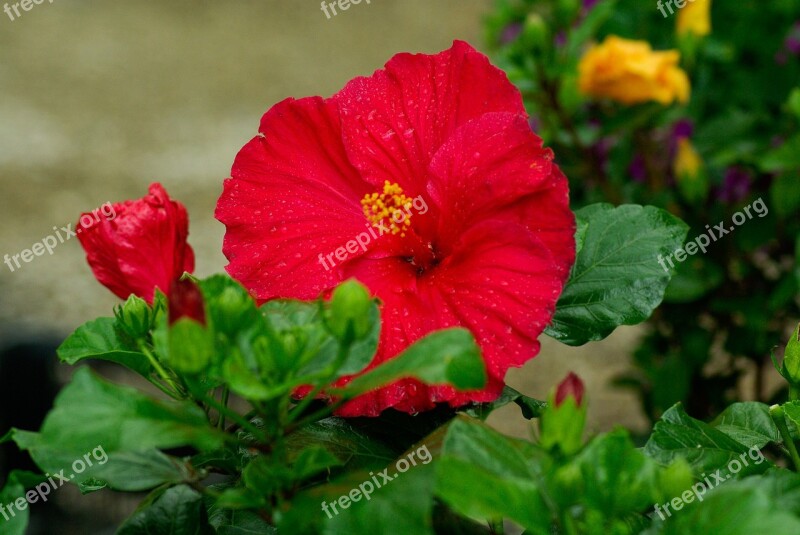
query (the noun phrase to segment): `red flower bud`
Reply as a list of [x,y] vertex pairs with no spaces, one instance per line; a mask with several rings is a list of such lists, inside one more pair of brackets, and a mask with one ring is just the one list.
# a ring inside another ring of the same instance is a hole
[[103,213],[106,217],[97,217],[93,214],[82,214],[81,221],[87,221],[94,217],[94,223],[90,225],[78,225],[77,236],[86,253],[88,262],[97,280],[107,287],[120,298],[125,299],[132,293],[152,304],[156,286],[164,292],[169,290],[172,282],[178,279],[185,271],[192,272],[194,268],[194,254],[187,242],[188,228],[188,217],[185,207],[180,203],[171,200],[162,186],[155,182],[149,188],[149,193],[142,199],[109,205],[112,209],[110,215]]
[[581,405],[584,392],[584,385],[581,379],[577,375],[572,372],[570,372],[564,380],[557,387],[555,398],[555,404],[558,408],[568,396],[572,396],[575,399],[577,407]]
[[187,317],[196,321],[202,325],[206,325],[206,320],[203,295],[196,283],[190,280],[175,280],[171,286],[169,296],[168,310],[169,316],[168,321],[170,326],[183,317]]

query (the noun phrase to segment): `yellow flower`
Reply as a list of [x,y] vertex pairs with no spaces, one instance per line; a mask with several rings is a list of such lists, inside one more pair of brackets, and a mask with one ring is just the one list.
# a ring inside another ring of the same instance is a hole
[[688,101],[691,86],[687,75],[679,66],[680,54],[677,50],[653,51],[649,43],[642,41],[627,40],[616,36],[609,36],[602,44],[593,46],[582,58],[579,64],[579,89],[583,94],[597,98],[609,98],[625,104],[633,104],[654,101],[667,105],[675,101],[684,102]]
[[687,0],[690,2],[679,10],[677,18],[677,33],[680,35],[691,33],[701,37],[707,35],[711,32],[711,20],[710,16],[711,0]]
[[673,169],[679,190],[685,199],[691,202],[703,202],[707,197],[709,189],[709,183],[704,168],[704,164],[702,159],[693,145],[688,138],[678,138],[677,151],[673,163]]
[[679,138],[678,140],[676,156],[673,163],[675,176],[685,176],[691,178],[696,177],[701,169],[703,164],[702,160],[691,142],[686,138]]

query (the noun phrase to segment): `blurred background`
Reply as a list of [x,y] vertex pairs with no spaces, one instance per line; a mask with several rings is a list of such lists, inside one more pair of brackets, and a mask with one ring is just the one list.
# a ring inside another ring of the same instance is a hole
[[[37,5],[14,20],[0,12],[0,255],[14,255],[105,202],[142,197],[151,181],[161,181],[173,197],[185,203],[190,213],[190,241],[197,254],[197,275],[203,276],[222,271],[226,262],[220,251],[224,227],[213,218],[214,207],[237,150],[255,135],[260,116],[273,104],[289,96],[331,95],[353,77],[372,73],[399,51],[435,53],[461,38],[484,50],[482,23],[492,4],[490,0],[374,0],[355,5],[328,20],[317,0],[193,0],[104,2],[59,0]],[[54,347],[83,321],[110,314],[118,299],[93,279],[77,240],[73,239],[14,271],[0,264],[0,436],[11,426],[35,430],[58,385],[68,379],[70,370],[54,363]],[[509,376],[508,383],[529,396],[545,398],[550,387],[572,369],[584,378],[590,398],[590,428],[594,431],[621,425],[640,431],[647,423],[633,393],[610,388],[610,379],[625,370],[643,329],[621,328],[605,342],[573,350],[545,338],[540,356]],[[76,500],[77,490],[65,487],[57,492],[49,507],[35,503],[31,533],[107,533],[135,507],[136,499],[123,501],[105,491]],[[530,432],[515,406],[498,411],[490,423],[510,434],[525,436]],[[0,473],[25,461],[6,446],[0,459]],[[126,373],[103,370],[122,382]]]

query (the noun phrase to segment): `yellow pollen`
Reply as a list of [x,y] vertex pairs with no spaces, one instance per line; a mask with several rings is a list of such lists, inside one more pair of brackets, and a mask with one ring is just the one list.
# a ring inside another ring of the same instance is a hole
[[376,225],[385,219],[385,226],[390,229],[393,235],[400,234],[401,238],[406,236],[405,232],[411,223],[410,218],[413,199],[403,194],[403,189],[396,183],[391,183],[387,180],[384,184],[382,193],[374,193],[365,195],[361,202],[364,214],[370,223]]

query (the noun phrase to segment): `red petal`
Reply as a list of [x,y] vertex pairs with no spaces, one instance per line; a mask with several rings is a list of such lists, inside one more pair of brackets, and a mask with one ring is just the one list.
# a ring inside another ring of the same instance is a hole
[[427,388],[416,381],[404,380],[359,398],[342,407],[340,415],[376,415],[388,407],[409,412],[428,410],[436,402],[446,401],[457,407],[471,401],[490,401],[500,394],[507,368],[521,366],[539,352],[538,337],[550,320],[564,280],[555,268],[550,252],[526,229],[511,222],[485,222],[473,228],[456,245],[453,254],[431,271],[430,277],[418,277],[408,264],[396,259],[360,259],[348,274],[361,280],[383,301],[382,314],[383,325],[379,350],[372,367],[396,355],[409,345],[431,331],[456,325],[466,326],[473,333],[482,349],[490,380],[487,388],[480,392],[459,393],[448,387]]
[[194,253],[186,241],[188,234],[188,216],[183,205],[170,199],[163,187],[157,183],[150,186],[148,195],[142,199],[113,204],[115,216],[109,220],[101,220],[93,225],[80,229],[78,237],[87,254],[87,259],[97,279],[119,297],[125,299],[131,294],[137,295],[152,303],[156,286],[166,293],[174,280],[181,276],[184,271],[194,271]]
[[[330,263],[320,261],[367,230],[360,200],[372,187],[363,182],[348,161],[342,144],[341,133],[335,107],[320,98],[282,101],[266,113],[261,123],[261,134],[246,145],[238,154],[217,206],[216,217],[227,226],[223,251],[230,262],[227,271],[260,299],[279,297],[314,298],[343,279],[337,268],[326,270]],[[347,253],[352,259],[362,253]],[[333,257],[333,264],[341,263]]]
[[489,112],[506,112],[525,115],[521,95],[501,70],[491,65],[486,57],[464,42],[456,41],[450,49],[435,55],[398,54],[371,77],[354,79],[333,97],[341,110],[343,134],[350,159],[368,181],[377,187],[387,180],[398,183],[410,197],[424,192],[422,178],[426,175],[429,162],[439,148],[458,127]]

